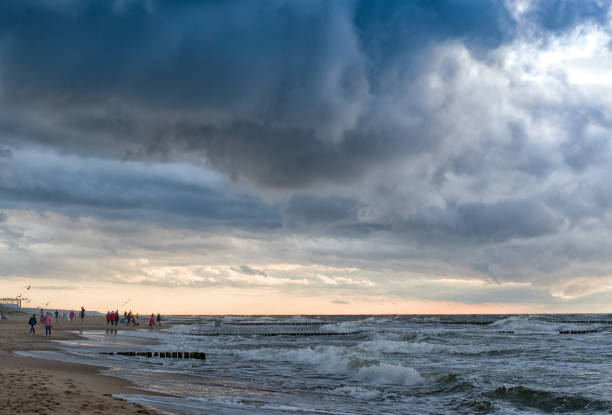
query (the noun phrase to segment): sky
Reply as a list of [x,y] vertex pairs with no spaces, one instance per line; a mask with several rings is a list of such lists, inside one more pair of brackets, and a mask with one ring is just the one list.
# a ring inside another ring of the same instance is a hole
[[201,0],[8,0],[0,2],[0,296],[27,295],[31,307],[110,309],[186,314],[327,314],[612,312],[612,9],[606,0],[396,0]]

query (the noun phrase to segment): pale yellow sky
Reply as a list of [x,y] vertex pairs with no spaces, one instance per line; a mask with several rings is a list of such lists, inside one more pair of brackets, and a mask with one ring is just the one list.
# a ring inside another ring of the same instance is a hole
[[109,309],[130,310],[144,314],[152,313],[173,314],[370,314],[492,314],[554,312],[554,307],[546,306],[502,303],[469,304],[453,301],[429,301],[409,300],[379,296],[349,296],[339,301],[338,296],[330,295],[308,296],[282,292],[276,288],[265,287],[249,288],[211,288],[138,286],[127,284],[92,284],[73,283],[63,280],[36,280],[32,283],[30,291],[24,288],[27,280],[22,278],[13,278],[3,285],[3,295],[16,295],[20,293],[32,300],[24,307],[42,307],[50,309],[78,309],[82,306],[89,310],[104,311]]

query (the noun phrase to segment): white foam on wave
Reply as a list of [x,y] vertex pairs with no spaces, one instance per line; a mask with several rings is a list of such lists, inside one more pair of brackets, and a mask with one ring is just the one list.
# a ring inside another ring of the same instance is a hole
[[347,321],[343,322],[340,322],[333,324],[324,325],[320,327],[320,331],[333,332],[340,332],[338,333],[346,332],[350,332],[359,330],[363,325],[363,321]]
[[342,355],[340,348],[331,346],[318,346],[296,349],[285,349],[267,348],[236,351],[240,356],[255,360],[286,361],[294,363],[299,363],[317,365],[321,365],[321,370],[328,373],[345,372],[348,366],[346,357]]
[[505,319],[499,320],[488,326],[500,330],[511,330],[519,332],[534,333],[555,333],[561,330],[577,330],[594,329],[601,326],[600,324],[579,324],[556,322],[549,322],[521,316],[515,316]]
[[508,318],[496,321],[489,325],[488,327],[505,330],[521,331],[542,333],[543,332],[554,332],[559,330],[560,324],[531,319],[527,317],[517,316],[513,316]]
[[373,365],[354,352],[347,349],[333,346],[318,346],[296,349],[277,349],[271,348],[237,351],[238,355],[254,360],[260,360],[287,361],[293,363],[309,364],[315,366],[319,372],[327,374],[342,374],[352,376],[369,383],[382,384],[410,385],[423,382],[424,378],[413,368],[381,362]]
[[410,385],[421,383],[424,378],[413,368],[382,363],[374,366],[366,366],[362,367],[358,370],[357,375],[360,379],[370,382],[379,384]]
[[386,317],[370,316],[372,317],[369,317],[364,320],[363,321],[367,323],[385,323],[390,321],[392,320]]
[[357,346],[369,352],[377,353],[401,353],[410,355],[419,354],[434,354],[438,353],[451,354],[455,353],[462,354],[477,354],[493,350],[497,350],[497,348],[492,348],[482,345],[477,346],[472,344],[449,344],[433,343],[425,341],[394,341],[378,339],[361,343]]
[[380,390],[374,389],[369,389],[361,387],[349,386],[342,386],[329,391],[329,393],[337,395],[350,396],[354,398],[366,400],[370,400],[380,398],[382,394]]
[[419,342],[395,341],[387,340],[372,340],[360,344],[361,347],[369,351],[389,353],[431,353],[452,351],[450,347],[446,345],[426,342],[423,341]]

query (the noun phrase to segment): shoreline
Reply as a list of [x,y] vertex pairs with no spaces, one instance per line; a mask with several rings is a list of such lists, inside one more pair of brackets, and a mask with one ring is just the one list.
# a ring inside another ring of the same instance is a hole
[[[85,413],[123,415],[139,414],[144,415],[159,415],[159,411],[112,396],[118,394],[151,395],[164,396],[164,394],[150,392],[125,379],[101,373],[105,366],[65,362],[57,360],[20,356],[14,352],[20,351],[41,350],[58,350],[51,341],[58,340],[72,340],[85,338],[73,331],[86,330],[107,330],[105,316],[90,316],[82,324],[79,320],[71,323],[63,320],[54,323],[52,337],[44,337],[44,325],[36,324],[37,336],[29,336],[28,315],[19,316],[13,315],[7,320],[0,321],[0,414],[30,413],[51,414],[80,414]],[[146,326],[118,326],[117,331],[146,329]]]

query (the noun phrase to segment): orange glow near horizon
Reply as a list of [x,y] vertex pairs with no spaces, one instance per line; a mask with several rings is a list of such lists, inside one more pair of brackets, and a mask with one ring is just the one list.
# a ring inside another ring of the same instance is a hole
[[[71,286],[64,281],[64,286],[59,285],[63,281],[52,281],[46,286],[40,283],[40,288],[34,286],[28,291],[23,289],[23,279],[12,279],[4,288],[13,295],[22,294],[32,299],[25,307],[41,307],[51,309],[79,309],[83,305],[86,309],[103,312],[110,309],[129,310],[143,314],[154,313],[173,314],[228,315],[250,315],[254,314],[279,315],[287,315],[362,314],[366,315],[379,314],[514,314],[560,312],[541,306],[500,303],[471,304],[444,301],[408,300],[393,298],[356,296],[344,298],[345,303],[339,304],[337,296],[304,296],[281,293],[271,288],[204,288],[141,286],[137,287],[123,284],[96,286]],[[57,286],[63,289],[53,289]]]

